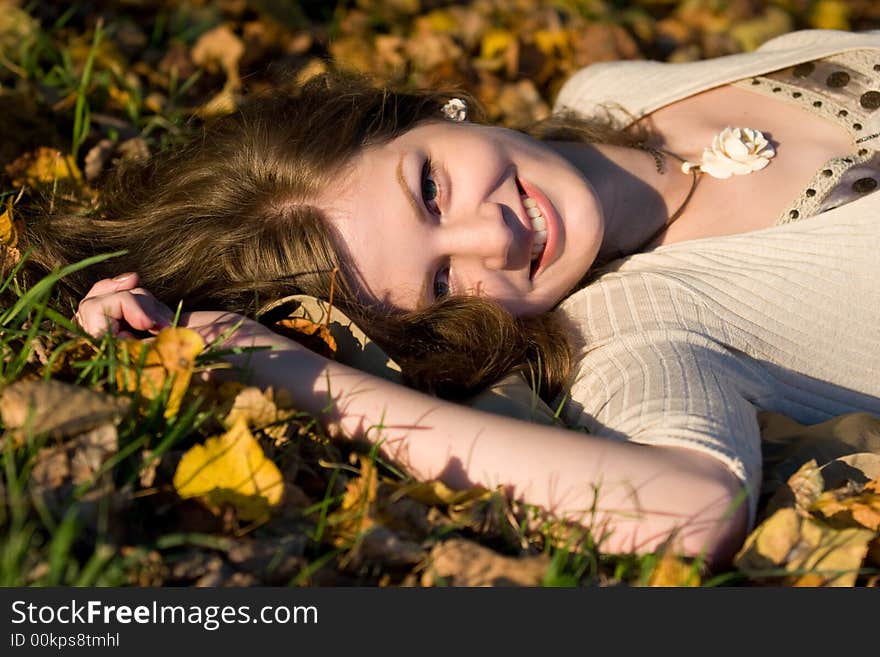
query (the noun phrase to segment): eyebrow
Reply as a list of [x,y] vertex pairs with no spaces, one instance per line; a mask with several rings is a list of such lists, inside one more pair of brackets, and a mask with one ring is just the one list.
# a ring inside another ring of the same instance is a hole
[[425,219],[423,209],[418,201],[413,195],[404,175],[403,168],[405,154],[402,154],[398,162],[396,169],[397,180],[404,194],[411,206],[417,218],[420,222],[424,223]]
[[[423,207],[413,195],[404,175],[403,167],[405,154],[401,154],[396,167],[396,174],[397,180],[417,219],[421,223],[426,223]],[[430,301],[425,301],[431,298],[429,290],[433,287],[432,273],[428,272],[419,291],[419,295],[416,307],[416,310],[420,310],[430,305]]]

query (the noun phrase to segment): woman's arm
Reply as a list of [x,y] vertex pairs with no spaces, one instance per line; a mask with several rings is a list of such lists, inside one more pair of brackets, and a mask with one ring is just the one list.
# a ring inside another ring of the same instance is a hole
[[[240,370],[240,378],[249,384],[287,389],[299,409],[318,417],[333,435],[369,440],[419,478],[439,478],[452,487],[503,485],[511,495],[592,528],[602,550],[614,552],[647,552],[673,537],[675,548],[693,556],[703,552],[711,563],[726,563],[746,535],[747,511],[740,481],[718,460],[691,450],[614,441],[578,432],[516,420],[440,400],[327,359],[253,321],[231,313],[195,312],[181,315],[181,324],[199,331],[209,342],[240,321],[242,326],[222,346],[268,346],[273,350],[253,351],[227,357]],[[106,326],[103,314],[116,321],[116,329],[131,316],[146,329],[152,316],[167,317],[167,310],[129,279],[125,283],[101,281],[80,304],[78,319],[83,326]]]
[[[594,528],[597,541],[606,532],[611,532],[601,548],[615,552],[649,552],[678,531],[677,548],[693,556],[704,551],[712,562],[724,562],[745,538],[747,511],[740,481],[718,460],[691,450],[620,442],[578,432],[516,420],[447,402],[323,358],[280,336],[273,351],[254,352],[237,357],[251,384],[288,389],[298,407],[318,417],[333,435],[379,441],[384,452],[419,478],[439,478],[452,487],[503,485],[513,496]],[[730,508],[739,499],[738,509]]]

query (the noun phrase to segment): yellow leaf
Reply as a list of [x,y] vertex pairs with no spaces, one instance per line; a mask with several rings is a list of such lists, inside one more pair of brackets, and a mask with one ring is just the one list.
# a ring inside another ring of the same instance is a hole
[[[120,390],[134,391],[139,389],[141,395],[148,400],[152,400],[159,396],[168,379],[172,379],[164,417],[171,417],[177,414],[184,394],[190,382],[196,356],[204,349],[204,341],[200,335],[191,329],[179,327],[162,329],[153,341],[131,339],[119,342],[121,364],[117,371],[117,385]],[[138,369],[142,357],[144,364],[139,376]],[[127,365],[125,359],[126,353],[128,360]]]
[[232,504],[243,519],[258,520],[266,517],[270,508],[279,504],[283,494],[283,482],[281,473],[275,464],[266,457],[262,449],[250,432],[244,417],[239,416],[226,434],[207,439],[203,445],[196,445],[186,452],[179,463],[173,479],[174,487],[182,498],[207,497],[208,501],[217,505]]
[[448,506],[461,504],[485,497],[491,492],[483,488],[475,487],[459,490],[452,490],[442,482],[438,480],[431,480],[402,485],[399,490],[399,494],[406,495],[417,501],[430,506]]
[[5,246],[12,248],[17,246],[19,237],[24,231],[24,222],[20,219],[16,217],[13,211],[13,200],[11,196],[7,198],[6,209],[0,216],[0,243]]
[[819,0],[814,6],[810,19],[811,26],[818,29],[830,29],[847,31],[850,30],[849,15],[849,9],[846,2],[839,0]]
[[12,181],[13,186],[18,187],[28,186],[32,187],[49,184],[64,180],[71,180],[78,183],[82,181],[82,175],[71,155],[64,155],[58,150],[46,147],[40,147],[34,151],[25,154],[15,160],[5,168]]
[[700,576],[695,567],[685,562],[670,551],[665,550],[650,575],[647,585],[651,587],[698,587],[701,581]]
[[481,57],[485,59],[491,59],[503,54],[515,41],[515,37],[508,30],[494,29],[490,29],[484,34],[481,44]]
[[805,519],[801,530],[802,544],[798,550],[798,555],[786,564],[786,570],[799,575],[793,582],[793,586],[819,586],[850,587],[854,585],[860,568],[868,552],[868,546],[876,533],[860,528],[852,528],[837,530],[812,519]]
[[534,42],[536,46],[544,55],[549,57],[558,56],[562,56],[568,52],[570,44],[569,33],[563,30],[538,30],[533,35]]
[[771,516],[752,531],[735,557],[734,564],[741,570],[745,572],[761,571],[783,564],[800,539],[801,518],[794,508],[788,507],[778,510]]
[[422,18],[427,28],[431,31],[439,33],[452,33],[460,28],[460,22],[448,10],[437,9],[430,12]]

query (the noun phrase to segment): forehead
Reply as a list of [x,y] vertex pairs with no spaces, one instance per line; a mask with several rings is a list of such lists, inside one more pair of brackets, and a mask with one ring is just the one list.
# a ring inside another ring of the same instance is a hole
[[363,302],[408,310],[416,308],[421,303],[422,285],[426,269],[424,251],[418,243],[424,239],[412,206],[399,181],[401,158],[408,150],[399,139],[385,144],[364,149],[326,189],[319,202],[341,243],[342,256],[351,265]]

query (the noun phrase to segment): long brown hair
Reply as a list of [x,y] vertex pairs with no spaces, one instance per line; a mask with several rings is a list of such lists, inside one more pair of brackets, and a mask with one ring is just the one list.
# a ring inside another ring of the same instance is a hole
[[[266,305],[297,293],[328,299],[332,271],[337,267],[334,302],[357,321],[368,335],[400,363],[406,380],[417,387],[450,398],[465,397],[512,371],[521,370],[537,383],[541,396],[549,400],[561,390],[571,368],[570,348],[564,330],[552,313],[530,318],[514,317],[488,298],[450,296],[416,313],[373,308],[358,301],[357,280],[343,244],[314,200],[364,147],[384,144],[420,124],[437,118],[451,94],[437,91],[399,91],[378,87],[359,75],[333,73],[315,77],[296,91],[251,97],[234,114],[211,121],[187,145],[160,154],[143,163],[119,167],[103,190],[98,206],[84,211],[71,207],[36,214],[28,218],[26,241],[32,251],[23,273],[31,279],[98,253],[127,249],[126,254],[69,275],[60,282],[57,294],[73,309],[95,281],[125,271],[138,271],[144,287],[172,308],[182,299],[186,309],[224,309],[254,317]],[[482,118],[476,103],[469,97],[470,121]]]

